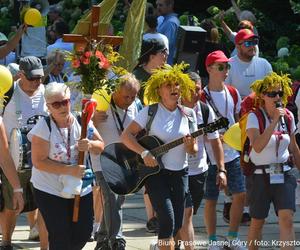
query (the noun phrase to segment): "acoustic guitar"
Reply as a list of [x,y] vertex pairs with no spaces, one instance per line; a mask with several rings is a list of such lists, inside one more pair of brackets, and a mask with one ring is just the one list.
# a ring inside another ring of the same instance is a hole
[[[140,155],[129,149],[123,143],[113,143],[106,146],[100,156],[100,161],[102,169],[102,172],[107,183],[112,191],[117,194],[124,195],[137,192],[140,190],[149,176],[157,174],[164,167],[161,158],[169,150],[183,143],[183,137],[180,138],[165,144],[157,137],[152,135],[150,136],[147,135],[138,140],[139,144],[151,152],[158,162],[158,166],[154,167],[149,167],[145,165],[143,160]],[[190,134],[194,138],[204,134],[210,133],[223,128],[228,127],[228,118],[221,118],[213,122],[204,127]]]

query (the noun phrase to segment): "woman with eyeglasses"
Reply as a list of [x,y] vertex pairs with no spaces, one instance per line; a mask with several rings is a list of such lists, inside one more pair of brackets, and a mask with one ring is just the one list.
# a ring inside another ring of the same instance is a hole
[[[274,72],[265,77],[264,79],[255,81],[251,86],[252,91],[255,92],[256,101],[259,105],[259,113],[255,112],[249,113],[247,121],[246,133],[249,139],[252,148],[249,155],[250,159],[255,166],[254,174],[248,177],[250,183],[248,190],[251,220],[248,236],[249,250],[258,249],[259,246],[254,244],[257,241],[262,239],[262,230],[265,220],[268,216],[271,203],[273,203],[274,208],[278,218],[280,233],[280,240],[283,242],[290,242],[295,240],[295,236],[293,224],[293,215],[295,211],[295,196],[296,180],[291,170],[295,165],[299,170],[300,166],[300,154],[295,138],[295,132],[296,128],[294,118],[291,112],[284,108],[287,103],[287,98],[293,93],[290,87],[291,81],[287,75],[279,75]],[[262,130],[260,126],[262,119],[264,125]],[[292,245],[289,249],[295,249]],[[293,161],[289,161],[292,157]]]
[[[243,211],[245,195],[245,182],[244,177],[241,171],[240,164],[239,152],[228,146],[222,139],[226,129],[221,129],[219,132],[224,154],[225,170],[218,166],[214,156],[214,152],[210,144],[205,141],[206,150],[210,160],[210,164],[206,181],[206,188],[204,196],[205,202],[204,212],[205,214],[204,219],[208,236],[210,242],[217,242],[216,227],[216,206],[218,199],[220,190],[224,185],[224,183],[227,179],[227,187],[233,198],[230,215],[227,239],[229,246],[237,245],[240,250],[245,249],[238,238],[239,227]],[[224,81],[227,77],[230,67],[229,60],[222,51],[218,50],[209,54],[205,61],[206,68],[209,75],[208,85],[203,90],[200,99],[211,107],[217,118],[223,117],[227,118],[230,127],[239,119],[238,114],[240,110],[241,97],[236,89],[230,86],[225,85]],[[219,249],[212,244],[208,249]]]
[[[86,166],[77,164],[79,150],[93,154],[100,154],[104,147],[103,140],[97,131],[91,123],[88,124],[88,138],[79,140],[81,132],[81,127],[77,120],[71,113],[70,98],[70,90],[66,85],[54,82],[47,85],[45,91],[45,98],[50,115],[49,118],[41,119],[35,127],[30,132],[28,136],[32,143],[32,159],[33,165],[31,182],[33,183],[37,205],[41,212],[45,222],[49,235],[49,250],[67,250],[82,249],[90,237],[93,225],[93,211],[92,190],[91,185],[82,185],[81,192],[78,182],[85,176]],[[73,223],[72,220],[74,198],[74,194],[81,194],[78,223]],[[76,187],[72,187],[74,183],[78,183]]]

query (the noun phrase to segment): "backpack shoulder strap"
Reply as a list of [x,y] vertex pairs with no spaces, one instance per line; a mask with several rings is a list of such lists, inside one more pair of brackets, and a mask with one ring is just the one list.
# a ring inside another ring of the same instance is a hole
[[229,85],[225,85],[233,99],[234,103],[234,110],[236,114],[236,108],[238,100],[238,98],[237,89]]
[[203,89],[200,95],[200,98],[199,98],[201,102],[206,103],[206,99],[205,94]]
[[208,122],[209,113],[209,109],[207,104],[201,101],[200,102],[200,106],[203,119],[203,125],[206,126],[207,126]]
[[266,122],[264,113],[263,112],[260,108],[258,108],[254,110],[254,112],[257,117],[259,125],[259,130],[261,134],[264,132]]
[[50,116],[45,116],[44,119],[45,120],[51,134],[51,129],[52,131],[51,127],[51,123]]
[[149,105],[148,112],[148,119],[146,125],[146,134],[148,134],[150,130],[151,126],[157,111],[158,107],[158,103],[153,104]]
[[185,116],[188,120],[188,124],[190,132],[193,127],[193,123],[195,123],[196,122],[193,116],[193,110],[190,108],[180,105],[178,105],[178,107],[180,110],[183,116]]
[[292,118],[291,111],[285,108],[286,114],[284,117],[285,122],[287,125],[288,134],[291,134],[292,130],[291,132],[292,127],[291,129],[292,123]]

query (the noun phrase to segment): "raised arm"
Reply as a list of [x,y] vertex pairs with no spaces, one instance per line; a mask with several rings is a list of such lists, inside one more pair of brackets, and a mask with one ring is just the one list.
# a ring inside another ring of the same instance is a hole
[[14,36],[4,45],[0,47],[0,59],[5,57],[14,49],[15,49],[19,42],[24,32],[27,28],[27,26],[28,25],[25,24],[21,25]]
[[231,3],[233,8],[238,20],[241,21],[240,18],[241,11],[236,2],[234,1],[236,0],[231,0]]

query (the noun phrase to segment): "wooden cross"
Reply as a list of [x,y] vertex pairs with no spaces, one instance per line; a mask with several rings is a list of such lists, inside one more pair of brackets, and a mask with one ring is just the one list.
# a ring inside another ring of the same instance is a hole
[[113,46],[117,46],[121,44],[123,40],[123,37],[119,36],[98,35],[99,20],[100,12],[100,8],[102,7],[93,4],[92,9],[91,19],[90,26],[90,32],[89,36],[86,36],[78,34],[64,34],[63,37],[63,41],[66,42],[70,42],[75,43],[75,48],[79,45],[85,45],[90,41],[92,40],[101,41],[105,44],[110,44]]

